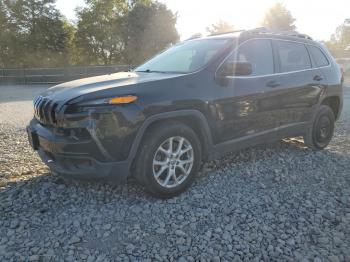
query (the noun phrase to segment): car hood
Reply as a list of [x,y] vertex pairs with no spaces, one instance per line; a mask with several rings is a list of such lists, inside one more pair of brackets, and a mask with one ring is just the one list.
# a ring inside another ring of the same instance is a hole
[[178,74],[156,73],[130,72],[122,72],[118,73],[87,78],[82,79],[64,83],[55,86],[45,91],[41,96],[50,98],[50,99],[62,102],[70,100],[83,95],[109,89],[123,88],[136,85],[140,83],[155,81],[177,77],[182,75]]

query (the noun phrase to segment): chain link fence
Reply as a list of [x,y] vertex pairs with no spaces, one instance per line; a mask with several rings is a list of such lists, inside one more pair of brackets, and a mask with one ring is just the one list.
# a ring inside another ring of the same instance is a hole
[[77,79],[88,77],[114,73],[123,71],[127,71],[134,67],[129,65],[112,65],[110,66],[83,66],[60,68],[32,68],[18,69],[20,68],[12,69],[0,69],[0,84],[56,84]]

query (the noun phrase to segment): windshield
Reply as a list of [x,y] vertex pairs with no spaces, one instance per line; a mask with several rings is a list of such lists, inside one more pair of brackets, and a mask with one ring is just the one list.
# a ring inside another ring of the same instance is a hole
[[229,39],[202,39],[198,40],[191,40],[183,42],[171,48],[156,56],[144,64],[140,66],[135,69],[136,72],[155,72],[178,73],[190,73],[196,71],[209,63],[230,41]]

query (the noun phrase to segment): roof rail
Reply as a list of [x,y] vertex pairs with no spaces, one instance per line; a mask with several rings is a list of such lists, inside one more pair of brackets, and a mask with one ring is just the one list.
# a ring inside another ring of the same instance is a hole
[[313,40],[311,37],[305,34],[302,34],[296,31],[283,31],[273,30],[263,27],[245,31],[241,34],[267,34],[274,35],[289,36],[302,38],[306,39]]
[[187,41],[197,39],[202,37],[202,34],[201,33],[197,33],[188,38],[183,41]]
[[222,35],[236,33],[240,32],[244,32],[247,30],[232,30],[234,31],[230,31],[217,33],[210,34],[209,36],[213,36]]
[[228,34],[235,33],[241,33],[241,35],[260,34],[278,35],[283,36],[288,36],[301,38],[310,40],[314,40],[311,37],[305,34],[300,33],[296,31],[284,31],[272,30],[268,28],[264,27],[260,27],[258,28],[247,30],[237,30],[219,33],[215,33],[208,36],[215,36]]

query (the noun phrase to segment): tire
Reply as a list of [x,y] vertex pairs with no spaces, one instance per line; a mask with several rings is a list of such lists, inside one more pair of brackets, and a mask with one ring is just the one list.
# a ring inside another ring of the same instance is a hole
[[[140,146],[140,150],[135,160],[135,174],[137,181],[141,182],[151,194],[158,198],[164,199],[173,197],[178,195],[185,191],[193,182],[199,170],[201,162],[201,145],[199,140],[194,131],[189,127],[181,123],[175,122],[166,122],[155,125],[145,135]],[[172,143],[172,149],[169,147]],[[179,149],[179,144],[182,147]]]
[[311,125],[308,129],[306,134],[304,137],[304,142],[307,147],[313,150],[321,150],[327,147],[330,142],[332,138],[334,133],[335,119],[334,113],[330,107],[325,105],[321,105],[318,111],[315,116],[313,121]]

